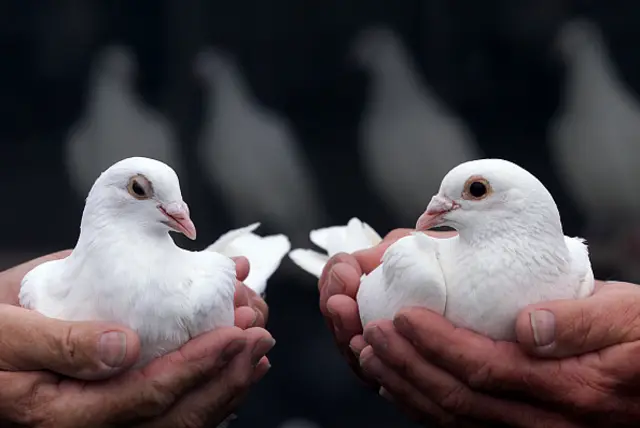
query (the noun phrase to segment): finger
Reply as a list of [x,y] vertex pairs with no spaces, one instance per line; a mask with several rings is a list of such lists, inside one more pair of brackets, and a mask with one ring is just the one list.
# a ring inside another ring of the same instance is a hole
[[362,351],[366,346],[368,346],[365,340],[364,339],[363,335],[357,335],[353,337],[349,343],[349,347],[353,353],[357,358],[359,358]]
[[354,336],[362,333],[362,326],[356,301],[353,299],[344,295],[334,295],[327,301],[327,309],[333,322],[335,336],[337,341],[343,346],[347,345]]
[[524,350],[533,355],[543,357],[559,358],[584,354],[622,343],[640,340],[640,288],[634,284],[622,283],[607,283],[591,296],[583,299],[575,300],[560,300],[530,305],[519,314],[516,324],[516,329],[518,341]]
[[0,305],[0,368],[4,370],[48,370],[76,378],[90,380],[103,379],[114,375],[132,366],[138,358],[140,346],[137,335],[132,330],[115,324],[99,322],[68,322],[45,317],[33,311],[8,305]]
[[220,372],[206,383],[185,395],[164,415],[152,423],[152,427],[213,426],[221,422],[231,413],[246,395],[250,386],[264,376],[270,367],[265,354],[271,350],[275,342],[264,329],[252,329],[247,331],[247,345],[243,352],[234,357],[225,370]]
[[18,298],[21,282],[23,278],[30,270],[43,263],[48,261],[61,259],[67,257],[71,252],[71,250],[64,250],[49,254],[48,254],[21,264],[8,269],[0,273],[0,281],[3,285],[0,289],[0,302],[17,306],[19,306],[19,302]]
[[[491,422],[500,422],[512,427],[532,428],[542,426],[575,428],[579,427],[558,414],[545,411],[532,406],[511,401],[501,400],[472,390],[453,376],[424,360],[407,340],[395,333],[392,323],[373,324],[365,329],[365,340],[371,341],[372,352],[381,361],[387,364],[387,368],[397,372],[400,377],[414,386],[416,390],[449,414],[463,417],[464,419]],[[394,389],[382,381],[384,367],[378,366],[368,367],[365,360],[362,367],[369,373],[378,379],[385,388],[392,390]],[[367,348],[361,353],[361,360],[366,357]]]
[[234,316],[234,325],[244,330],[255,326],[257,320],[258,314],[255,310],[248,306],[243,306],[235,309]]
[[200,335],[186,343],[183,347],[153,361],[143,369],[129,372],[109,381],[84,386],[72,395],[68,390],[63,399],[73,401],[78,413],[77,417],[87,419],[87,423],[81,426],[98,426],[102,424],[128,422],[133,420],[157,417],[168,410],[174,403],[176,399],[201,384],[205,380],[213,377],[232,361],[234,357],[247,348],[247,336],[245,331],[235,327],[218,329]]
[[234,301],[234,305],[236,308],[244,306],[249,306],[249,288],[240,281],[236,281],[235,286]]
[[427,426],[434,426],[436,422],[441,426],[446,427],[458,426],[456,418],[428,399],[393,370],[385,365],[374,353],[371,347],[367,346],[363,350],[361,354],[360,363],[364,371],[374,377],[381,384],[384,389],[381,395],[385,398],[390,399],[384,394],[389,394],[393,398],[393,402],[402,407],[407,411],[412,418],[417,420]]
[[[346,294],[352,297],[355,297],[362,272],[356,259],[351,255],[343,253],[339,253],[332,257],[324,268],[323,273],[319,282],[320,300],[320,308],[324,315],[328,316],[326,309],[326,303],[329,297],[338,294]],[[335,268],[336,266],[340,266],[336,272]]]
[[269,310],[268,306],[263,298],[254,291],[248,287],[249,304],[252,308],[258,312],[258,318],[255,326],[265,327],[268,320],[269,314]]
[[250,271],[250,265],[249,261],[246,257],[242,256],[238,256],[236,257],[232,257],[236,265],[236,276],[239,281],[244,281],[247,277]]

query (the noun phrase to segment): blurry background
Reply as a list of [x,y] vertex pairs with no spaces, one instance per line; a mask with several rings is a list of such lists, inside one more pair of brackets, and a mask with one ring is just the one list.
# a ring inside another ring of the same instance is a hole
[[[2,65],[0,69],[0,170],[3,186],[1,265],[5,267],[34,256],[75,245],[85,194],[99,173],[118,159],[139,154],[166,161],[177,170],[198,231],[198,242],[180,244],[201,249],[227,229],[262,220],[261,233],[286,232],[296,246],[308,247],[308,229],[345,222],[353,215],[371,224],[382,236],[392,228],[413,225],[450,167],[478,156],[510,159],[537,175],[556,198],[568,235],[584,235],[589,241],[597,277],[640,281],[640,193],[634,184],[640,183],[640,108],[640,58],[637,54],[639,3],[630,1],[582,2],[563,0],[376,0],[304,1],[284,0],[231,2],[196,0],[45,0],[34,2],[7,0],[0,2]],[[407,427],[414,426],[374,393],[362,388],[341,360],[319,314],[315,279],[294,270],[288,259],[269,284],[270,328],[279,344],[270,355],[273,367],[242,408],[233,427]]]

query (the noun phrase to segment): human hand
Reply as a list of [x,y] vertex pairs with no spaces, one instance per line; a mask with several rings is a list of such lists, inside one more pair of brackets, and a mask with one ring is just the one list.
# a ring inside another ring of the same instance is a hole
[[256,293],[242,282],[247,278],[250,268],[248,259],[244,257],[232,257],[236,264],[236,269],[237,279],[236,283],[235,304],[236,308],[235,313],[235,325],[242,328],[247,328],[256,326],[264,328],[268,319],[268,307],[265,301]]
[[[340,253],[330,258],[324,268],[318,284],[320,293],[320,309],[339,349],[355,373],[368,384],[373,384],[372,379],[362,373],[355,350],[364,348],[364,340],[362,336],[362,326],[356,301],[356,297],[362,273],[368,274],[380,264],[380,260],[385,250],[397,240],[411,233],[414,229],[395,229],[388,233],[380,244],[369,249],[358,251],[352,254]],[[428,232],[434,236],[445,237],[454,235],[456,232]]]
[[264,355],[274,343],[269,333],[259,328],[243,331],[237,328],[221,329],[201,336],[185,344],[181,349],[152,362],[142,370],[128,372],[104,381],[85,382],[63,378],[53,372],[81,379],[96,380],[114,376],[131,367],[137,359],[139,351],[138,338],[132,330],[111,323],[91,322],[69,322],[47,318],[36,312],[6,304],[16,304],[20,281],[26,272],[44,261],[68,256],[68,251],[43,257],[0,273],[0,292],[6,303],[0,305],[0,410],[0,422],[14,422],[30,426],[103,426],[119,421],[127,422],[127,426],[137,420],[146,420],[147,426],[203,426],[210,421],[219,422],[232,411],[252,383],[260,379],[269,370],[269,361]]
[[464,329],[457,328],[441,316],[424,309],[410,308],[401,311],[392,322],[385,321],[370,323],[363,334],[367,343],[359,356],[362,368],[385,387],[382,393],[422,420],[432,420],[453,426],[477,426],[484,423],[501,423],[516,427],[636,427],[640,416],[640,363],[640,287],[626,283],[599,283],[595,293],[586,299],[546,302],[530,306],[520,313],[516,326],[519,344],[492,340]]

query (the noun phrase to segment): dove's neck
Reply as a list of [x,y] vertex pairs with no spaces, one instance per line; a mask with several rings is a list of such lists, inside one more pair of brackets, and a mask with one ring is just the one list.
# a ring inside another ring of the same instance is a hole
[[421,80],[416,66],[410,58],[409,54],[400,42],[394,42],[382,48],[376,60],[371,66],[373,81],[373,99],[374,105],[390,110],[416,102],[437,110],[438,106],[431,91]]
[[156,258],[163,254],[171,254],[171,250],[178,248],[163,225],[157,224],[144,223],[135,220],[131,217],[117,213],[99,206],[95,210],[87,204],[83,213],[78,241],[73,251],[71,260],[88,257],[108,257],[108,255],[119,255],[123,257],[134,252],[136,256],[144,254],[150,258]]
[[88,108],[93,117],[109,117],[116,113],[122,112],[122,108],[127,105],[131,104],[132,100],[130,94],[130,84],[112,79],[102,78],[97,80],[96,84],[92,89],[90,96]]
[[512,250],[517,247],[521,252],[538,251],[546,247],[551,249],[559,246],[564,246],[564,235],[559,214],[557,209],[544,210],[539,207],[532,206],[527,209],[507,218],[498,216],[484,220],[481,224],[476,224],[472,227],[463,227],[458,229],[461,244],[477,248],[487,247],[494,248],[508,248]]
[[244,109],[251,104],[251,98],[246,83],[235,66],[231,64],[227,64],[218,69],[213,79],[213,84],[211,87],[212,93],[212,108],[219,113],[237,109]]
[[603,98],[609,99],[625,93],[614,66],[608,56],[604,42],[598,38],[593,37],[580,48],[568,54],[568,74],[566,103],[571,106],[573,110],[579,111],[592,108],[601,105],[608,109],[609,102],[603,102]]

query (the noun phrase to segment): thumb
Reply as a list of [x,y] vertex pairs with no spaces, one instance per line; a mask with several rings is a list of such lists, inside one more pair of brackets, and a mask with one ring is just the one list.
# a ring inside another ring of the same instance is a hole
[[75,378],[89,380],[103,379],[114,375],[132,366],[138,358],[140,345],[137,335],[132,330],[114,324],[98,322],[70,322],[48,318],[34,311],[8,305],[0,305],[0,370],[25,371],[48,370]]
[[577,300],[559,300],[532,305],[521,311],[516,322],[517,339],[523,349],[532,355],[540,357],[559,358],[579,355],[602,349],[616,344],[640,340],[640,287],[626,283],[608,283],[599,287],[592,296]]

